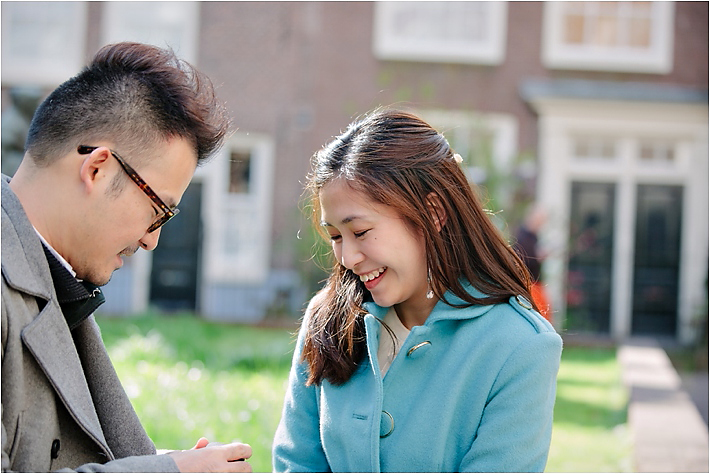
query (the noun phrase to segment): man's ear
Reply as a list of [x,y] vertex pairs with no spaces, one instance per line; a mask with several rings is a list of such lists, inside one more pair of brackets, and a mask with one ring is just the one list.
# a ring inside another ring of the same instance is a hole
[[87,155],[83,155],[83,160],[80,169],[80,179],[86,191],[91,192],[96,185],[100,183],[100,180],[107,177],[107,165],[111,157],[110,150],[106,147],[99,147]]
[[440,232],[445,225],[448,217],[446,211],[443,206],[440,196],[436,192],[432,192],[427,195],[427,207],[429,211],[434,222],[438,232]]

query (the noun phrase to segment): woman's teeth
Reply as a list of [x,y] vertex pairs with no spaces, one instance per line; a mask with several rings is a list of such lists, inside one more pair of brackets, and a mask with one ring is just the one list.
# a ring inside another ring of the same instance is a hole
[[371,272],[367,274],[361,275],[359,277],[362,282],[366,282],[372,280],[376,278],[386,270],[386,267],[382,267],[378,269]]

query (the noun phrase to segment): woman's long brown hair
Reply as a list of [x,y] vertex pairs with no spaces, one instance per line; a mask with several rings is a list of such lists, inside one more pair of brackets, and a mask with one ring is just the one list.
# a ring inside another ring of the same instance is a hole
[[[354,189],[376,202],[393,207],[411,228],[423,233],[432,288],[437,298],[442,299],[447,290],[467,303],[459,305],[443,300],[452,306],[464,307],[505,302],[512,296],[522,295],[530,302],[530,276],[524,264],[492,223],[456,160],[447,140],[422,119],[406,112],[380,109],[351,124],[348,129],[313,156],[307,189],[310,195],[313,225],[321,231],[319,193],[323,186],[334,179],[344,179]],[[336,386],[345,383],[354,373],[366,352],[363,302],[372,297],[356,275],[333,258],[333,269],[325,285],[311,303],[302,358],[309,366],[308,384],[320,384],[325,379]],[[431,193],[435,193],[446,217],[444,226],[439,233],[430,211]],[[473,297],[464,288],[462,281],[470,283],[486,296],[482,298]]]

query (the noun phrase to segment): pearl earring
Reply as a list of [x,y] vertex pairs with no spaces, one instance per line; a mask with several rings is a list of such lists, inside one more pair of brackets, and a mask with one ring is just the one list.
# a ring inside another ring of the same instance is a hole
[[426,294],[426,298],[429,299],[433,299],[434,295],[433,289],[431,287],[431,272],[432,271],[428,270],[428,275],[427,279],[428,283],[428,290]]

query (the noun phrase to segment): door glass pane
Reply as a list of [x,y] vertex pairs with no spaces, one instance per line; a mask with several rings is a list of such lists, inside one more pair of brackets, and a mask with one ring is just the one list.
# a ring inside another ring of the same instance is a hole
[[230,164],[229,193],[244,194],[248,194],[250,191],[251,173],[251,150],[233,150],[230,155]]
[[675,335],[677,314],[682,202],[682,186],[640,185],[638,188],[637,201],[632,331],[635,334]]
[[573,182],[572,187],[571,202],[567,302],[567,329],[606,333],[609,331],[613,242],[613,232],[615,189],[614,184]]

